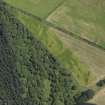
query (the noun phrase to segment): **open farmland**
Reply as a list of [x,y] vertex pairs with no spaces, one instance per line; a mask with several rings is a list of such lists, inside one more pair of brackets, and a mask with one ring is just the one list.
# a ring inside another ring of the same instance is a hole
[[52,13],[47,19],[47,20],[60,27],[64,28],[69,31],[73,32],[78,35],[89,40],[94,42],[104,47],[105,47],[105,1],[103,0],[85,0],[87,1],[81,0],[66,0],[63,4]]
[[60,5],[63,1],[64,0],[5,0],[6,2],[13,6],[17,8],[19,8],[33,14],[34,15],[38,16],[42,18],[45,18],[46,17]]

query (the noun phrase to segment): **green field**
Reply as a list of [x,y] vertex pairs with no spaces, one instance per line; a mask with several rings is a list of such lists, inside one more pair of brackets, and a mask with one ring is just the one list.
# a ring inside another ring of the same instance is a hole
[[103,46],[104,48],[105,46],[105,1],[103,0],[66,0],[63,4],[52,13],[47,19],[47,20],[60,27],[64,28],[69,31],[71,31],[82,37],[99,44]]
[[3,0],[10,4],[16,8],[19,8],[33,14],[34,15],[38,16],[42,18],[44,18],[48,16],[51,12],[55,10],[55,8],[59,7],[57,6],[61,4],[63,0]]

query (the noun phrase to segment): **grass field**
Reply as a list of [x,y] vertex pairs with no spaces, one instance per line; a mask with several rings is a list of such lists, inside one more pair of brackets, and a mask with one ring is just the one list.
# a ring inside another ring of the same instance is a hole
[[48,16],[48,14],[50,14],[53,10],[54,12],[55,7],[56,9],[60,3],[62,3],[63,0],[3,0],[5,1],[13,6],[21,9],[33,14],[34,15],[38,16],[42,18],[44,18]]
[[73,32],[80,36],[85,38],[91,41],[93,41],[103,46],[104,48],[105,46],[105,1],[103,0],[85,0],[87,1],[81,0],[66,0],[60,7],[56,9],[57,10],[53,12],[47,19],[49,21],[59,26],[60,27],[65,28],[65,29]]

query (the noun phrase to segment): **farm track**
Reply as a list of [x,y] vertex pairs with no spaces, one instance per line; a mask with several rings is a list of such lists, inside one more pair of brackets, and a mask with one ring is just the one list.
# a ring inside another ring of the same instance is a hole
[[81,37],[75,33],[73,32],[68,31],[65,29],[57,26],[52,23],[45,20],[39,17],[25,11],[19,8],[14,7],[9,4],[8,4],[10,7],[15,9],[25,14],[26,15],[31,16],[31,17],[36,19],[45,25],[46,25],[59,31],[71,36],[74,38],[86,43],[101,50],[105,51],[105,48],[98,44],[94,42],[88,40],[82,37]]
[[66,1],[64,0],[62,2],[58,4],[58,6],[51,11],[45,18],[46,19],[55,11]]

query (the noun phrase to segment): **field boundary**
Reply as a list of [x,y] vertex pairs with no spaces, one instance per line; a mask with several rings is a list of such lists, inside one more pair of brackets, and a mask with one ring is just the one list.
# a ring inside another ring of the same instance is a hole
[[65,0],[61,0],[63,1],[57,5],[56,8],[55,8],[44,18],[46,19],[54,12],[65,2]]
[[31,16],[33,18],[37,19],[37,21],[41,21],[39,22],[43,23],[43,25],[51,27],[61,32],[71,36],[74,38],[86,43],[89,45],[97,48],[104,51],[105,53],[105,48],[98,44],[92,41],[89,41],[89,40],[82,37],[75,33],[71,31],[69,31],[63,28],[59,27],[54,24],[43,19],[39,17],[25,11],[19,8],[17,8],[13,6],[9,5],[11,4],[5,3],[8,4],[11,8],[15,8],[14,9],[19,11],[25,14],[26,15]]

